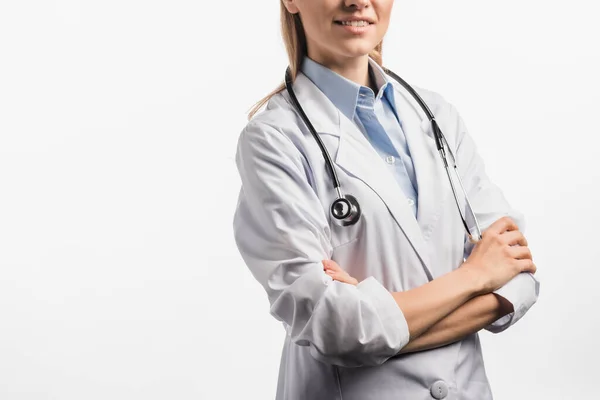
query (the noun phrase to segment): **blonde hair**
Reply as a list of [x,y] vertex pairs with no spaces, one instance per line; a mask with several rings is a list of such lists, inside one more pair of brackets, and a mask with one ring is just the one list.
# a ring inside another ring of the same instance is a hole
[[[302,62],[307,53],[307,43],[304,29],[299,14],[289,13],[282,0],[280,2],[280,14],[281,32],[288,58],[293,82],[295,80]],[[250,111],[248,115],[248,120],[252,119],[257,112],[275,95],[285,89],[285,84],[281,83],[278,87],[255,104]],[[382,41],[369,53],[370,57],[382,67]]]

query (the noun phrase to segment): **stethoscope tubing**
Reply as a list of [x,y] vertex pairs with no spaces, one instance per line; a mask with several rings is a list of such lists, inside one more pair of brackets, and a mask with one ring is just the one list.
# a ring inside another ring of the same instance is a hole
[[[410,85],[391,70],[384,68],[385,72],[392,77],[405,88],[418,103],[425,113],[430,123],[437,148],[443,163],[463,225],[467,233],[470,242],[475,243],[481,240],[482,234],[479,224],[464,186],[458,170],[455,157],[433,114],[425,102],[421,97]],[[326,165],[332,177],[338,200],[344,198],[338,176],[333,166],[333,162],[327,150],[312,124],[302,108],[296,96],[292,86],[291,68],[287,67],[285,77],[285,86],[292,102],[317,143],[326,162]],[[464,196],[467,207],[471,212],[476,232],[475,236],[472,235],[462,211],[455,184],[450,172],[450,167],[445,150],[444,141],[448,147],[452,160],[453,168]]]

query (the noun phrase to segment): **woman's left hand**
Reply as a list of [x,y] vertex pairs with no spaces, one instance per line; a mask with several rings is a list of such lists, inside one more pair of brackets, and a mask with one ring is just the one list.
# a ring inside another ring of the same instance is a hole
[[335,280],[342,282],[347,283],[354,285],[358,285],[358,280],[350,275],[339,266],[335,261],[331,260],[323,260],[322,262],[324,267],[324,271]]

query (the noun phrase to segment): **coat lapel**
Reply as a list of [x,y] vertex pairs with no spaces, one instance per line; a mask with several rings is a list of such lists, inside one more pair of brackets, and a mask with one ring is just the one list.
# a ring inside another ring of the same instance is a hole
[[414,166],[418,188],[418,207],[417,220],[424,239],[428,239],[443,210],[442,206],[451,190],[449,185],[444,167],[437,149],[428,118],[416,101],[400,84],[390,77],[395,89],[395,97],[396,107],[403,131],[405,133]]
[[340,114],[340,143],[335,161],[337,165],[369,186],[381,199],[386,205],[390,213],[411,244],[413,248],[420,258],[428,278],[433,279],[428,267],[429,257],[425,241],[422,235],[420,226],[415,218],[412,210],[408,204],[405,196],[393,175],[362,133],[345,115]]
[[392,173],[356,125],[337,109],[321,91],[304,75],[299,73],[293,86],[297,97],[318,134],[329,134],[339,137],[339,146],[335,155],[334,163],[348,173],[362,181],[376,193],[386,205],[390,213],[411,244],[421,261],[429,280],[433,279],[430,268],[429,250],[426,241],[435,222],[441,214],[442,192],[440,185],[441,179],[447,179],[440,174],[445,174],[431,134],[428,130],[429,123],[416,102],[390,77],[394,85],[396,106],[415,166],[418,188],[418,214],[416,219]]

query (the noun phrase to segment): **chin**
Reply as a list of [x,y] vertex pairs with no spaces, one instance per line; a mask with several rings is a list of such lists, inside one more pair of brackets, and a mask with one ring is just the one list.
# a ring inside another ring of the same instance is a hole
[[338,47],[338,52],[343,55],[349,58],[355,58],[364,56],[370,54],[375,47],[375,45],[369,45],[364,45],[358,46],[354,45],[348,46],[342,46]]

